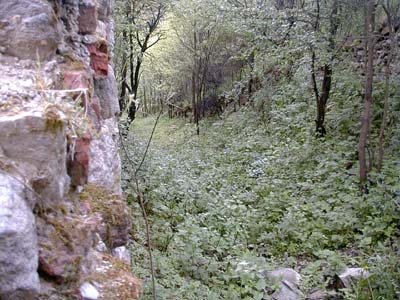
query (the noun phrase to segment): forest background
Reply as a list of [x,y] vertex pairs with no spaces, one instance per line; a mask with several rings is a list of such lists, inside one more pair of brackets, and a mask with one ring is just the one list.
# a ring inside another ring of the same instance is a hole
[[[274,293],[274,288],[260,273],[280,266],[291,267],[303,274],[300,289],[305,296],[318,289],[345,299],[400,299],[399,241],[400,171],[399,155],[400,137],[399,123],[400,103],[399,83],[400,67],[398,60],[400,17],[400,2],[396,0],[206,0],[134,1],[118,0],[116,10],[116,47],[114,60],[118,75],[120,103],[128,124],[122,124],[126,149],[123,180],[132,205],[140,212],[139,195],[146,197],[143,208],[148,216],[151,239],[150,244],[139,223],[133,234],[136,245],[132,245],[132,253],[141,277],[150,276],[146,253],[150,249],[154,255],[159,299],[261,299]],[[352,290],[333,288],[336,278],[346,266],[359,266],[369,270],[372,275]],[[156,120],[159,124],[153,137],[154,146],[143,163],[141,159]],[[140,189],[132,188],[133,177],[139,177]],[[155,296],[148,284],[145,294]],[[130,134],[126,131],[131,121]]]

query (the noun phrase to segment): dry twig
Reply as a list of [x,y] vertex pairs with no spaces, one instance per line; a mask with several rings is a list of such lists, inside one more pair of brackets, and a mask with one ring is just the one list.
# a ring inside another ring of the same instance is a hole
[[[148,219],[147,213],[145,207],[145,195],[141,192],[139,182],[137,175],[139,171],[142,167],[147,155],[156,128],[159,120],[162,114],[163,110],[162,109],[158,115],[154,125],[152,131],[151,135],[147,143],[146,148],[139,165],[135,170],[133,178],[134,184],[130,182],[131,186],[136,193],[138,197],[140,206],[145,223],[146,229],[146,236],[148,253],[149,257],[152,280],[153,299],[155,300],[157,299],[156,292],[156,282],[153,257],[151,245],[151,238],[150,225]],[[132,168],[135,169],[134,163],[130,157],[125,145],[121,134],[121,130],[119,130],[121,145],[127,159]]]

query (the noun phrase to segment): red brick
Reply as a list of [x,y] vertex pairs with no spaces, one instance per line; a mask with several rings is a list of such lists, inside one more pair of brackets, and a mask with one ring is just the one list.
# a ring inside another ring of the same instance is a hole
[[90,149],[91,137],[88,135],[85,137],[78,138],[75,142],[75,153],[73,154],[74,158],[73,160],[69,162],[69,173],[71,180],[72,185],[77,186],[79,185],[82,186],[86,184],[88,179],[89,169],[90,153]]
[[107,45],[103,43],[99,45],[93,44],[87,46],[90,53],[90,65],[97,75],[102,75],[107,76],[108,74],[108,62],[109,60],[108,49]]

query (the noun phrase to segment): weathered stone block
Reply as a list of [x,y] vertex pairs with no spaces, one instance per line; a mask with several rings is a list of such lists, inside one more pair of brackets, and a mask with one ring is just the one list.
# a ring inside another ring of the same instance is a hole
[[98,0],[98,15],[99,19],[104,21],[108,19],[111,13],[112,8],[112,4],[113,0]]
[[89,165],[89,173],[88,182],[104,187],[113,192],[119,194],[121,193],[120,183],[121,165],[118,149],[119,133],[117,120],[114,117],[103,121],[99,137],[92,140],[90,148],[90,153],[91,159]]
[[96,124],[101,121],[101,109],[100,100],[97,96],[93,96],[91,100],[90,106],[94,114],[94,115],[98,121]]
[[83,70],[65,70],[63,74],[63,85],[65,89],[85,89],[90,90],[92,86],[91,77],[88,72],[89,71]]
[[25,59],[39,59],[44,60],[55,54],[57,47],[61,40],[61,30],[51,4],[47,1],[35,0],[21,0],[17,1],[11,0],[2,0],[0,7],[0,43],[4,48],[5,53]]
[[107,34],[107,40],[109,47],[109,52],[111,57],[113,56],[113,52],[115,44],[115,25],[114,21],[110,20],[107,24],[106,22]]
[[[101,110],[101,114],[103,119],[107,119],[112,118],[118,115],[120,111],[119,107],[118,98],[118,93],[115,75],[112,71],[108,73],[107,77],[98,77],[94,79],[94,83],[95,93],[98,98],[99,98],[100,102]],[[112,70],[111,66],[108,67]]]
[[83,262],[90,249],[94,246],[94,238],[100,222],[100,218],[94,215],[90,217],[71,214],[63,215],[48,215],[43,219],[37,217],[37,224],[39,247],[39,270],[58,281],[78,281],[81,268]]
[[[86,70],[66,70],[63,74],[63,88],[70,90],[78,90],[70,93],[73,98],[80,101],[81,106],[88,110],[87,111],[89,116],[97,127],[100,127],[101,111],[100,101],[99,101],[98,97],[93,95],[93,80],[88,71]],[[88,101],[88,103],[85,102]]]
[[97,23],[96,34],[99,38],[100,37],[104,39],[107,39],[107,27],[106,23],[103,22],[99,20]]
[[80,2],[79,7],[79,15],[78,19],[79,33],[84,34],[91,34],[95,32],[96,31],[98,15],[96,6],[96,2],[91,0],[84,0]]
[[13,116],[0,116],[0,146],[3,150],[4,156],[20,168],[19,173],[23,174],[26,181],[31,183],[32,187],[41,197],[38,201],[53,203],[61,201],[69,187],[69,179],[66,168],[66,139],[63,121],[57,119],[57,113],[49,108],[47,111],[24,112]]
[[27,300],[34,299],[40,287],[37,270],[38,262],[38,251],[35,222],[31,208],[27,205],[30,201],[26,198],[29,193],[24,185],[11,176],[0,172],[0,299],[9,300],[17,300],[22,299]]

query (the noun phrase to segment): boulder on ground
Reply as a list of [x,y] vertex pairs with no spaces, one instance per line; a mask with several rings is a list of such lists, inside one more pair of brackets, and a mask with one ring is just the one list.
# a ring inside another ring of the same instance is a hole
[[301,275],[293,269],[287,268],[282,268],[270,272],[266,272],[266,276],[268,280],[278,282],[279,284],[279,289],[275,291],[272,295],[272,299],[277,300],[299,300],[303,298],[302,294],[298,288],[298,283],[299,285],[301,279]]
[[281,268],[267,273],[267,278],[272,279],[281,280],[285,280],[293,284],[297,285],[299,284],[301,279],[301,275],[299,273],[294,270],[290,268]]
[[86,282],[81,285],[80,290],[81,296],[82,296],[84,300],[96,300],[99,298],[99,294],[98,290],[90,283]]
[[339,275],[339,278],[343,284],[345,288],[352,288],[356,282],[362,279],[368,278],[370,274],[369,273],[368,271],[362,268],[346,268],[346,270]]
[[312,291],[311,292],[306,298],[306,300],[325,300],[329,299],[329,294],[328,296],[327,292],[321,289],[316,289]]

